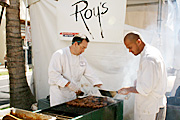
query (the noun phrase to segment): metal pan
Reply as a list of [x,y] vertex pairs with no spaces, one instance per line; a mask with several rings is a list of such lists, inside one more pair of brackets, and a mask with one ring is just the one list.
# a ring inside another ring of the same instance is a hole
[[114,97],[118,92],[119,91],[109,91],[101,89],[98,90],[100,91],[101,95],[110,97]]
[[[104,96],[112,97],[113,98],[117,93],[118,95],[118,91],[109,91],[101,89],[99,89],[100,93]],[[125,100],[128,100],[131,95],[132,94],[126,94],[128,95],[123,95]]]

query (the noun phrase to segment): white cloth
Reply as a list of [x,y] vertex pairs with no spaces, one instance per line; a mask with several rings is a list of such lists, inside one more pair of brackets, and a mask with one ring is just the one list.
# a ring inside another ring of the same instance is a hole
[[[166,70],[163,59],[159,50],[154,47],[147,44],[146,44],[142,52],[141,51],[141,56],[140,60],[139,69],[137,75],[137,79],[136,88],[139,93],[135,95],[135,108],[134,106],[135,112],[135,118],[139,118],[136,115],[138,114],[144,116],[148,115],[152,115],[152,117],[158,112],[160,107],[162,107],[166,106],[166,98],[165,96],[167,84],[167,75]],[[134,120],[138,120],[140,119],[136,119]]]
[[156,116],[156,114],[135,114],[134,116],[134,120],[155,120]]
[[174,68],[177,70],[176,77],[173,88],[172,88],[170,96],[175,96],[176,91],[177,89],[180,85],[180,52],[179,45],[180,47],[180,42],[177,42],[179,43],[175,46],[174,57],[175,55],[174,60]]
[[177,70],[176,77],[174,84],[174,85],[171,91],[170,96],[175,96],[177,88],[180,86],[180,70]]
[[103,83],[97,78],[92,70],[88,64],[85,58],[81,55],[78,56],[71,54],[70,49],[69,47],[66,47],[55,52],[52,56],[49,66],[48,72],[49,78],[48,82],[50,85],[50,105],[52,106],[66,102],[76,98],[76,94],[67,87],[64,86],[68,83],[68,81],[75,83],[77,86],[80,81],[82,76],[84,76],[92,85],[101,84]]
[[[180,70],[180,51],[179,47],[180,45],[180,41],[177,41],[179,42],[175,45],[174,54],[174,67],[176,70]],[[180,36],[180,35],[179,34],[179,36]],[[179,39],[180,39],[180,38],[179,37]]]

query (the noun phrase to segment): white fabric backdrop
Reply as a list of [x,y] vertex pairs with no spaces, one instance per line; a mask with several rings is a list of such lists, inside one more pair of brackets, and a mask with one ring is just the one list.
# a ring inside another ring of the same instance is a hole
[[[57,27],[56,23],[57,23],[56,7],[57,3],[56,1],[44,0],[42,1],[35,3],[37,4],[32,4],[30,7],[31,22],[32,32],[32,40],[34,64],[34,77],[35,81],[36,95],[37,99],[43,98],[47,96],[49,93],[49,86],[47,81],[48,79],[47,72],[50,58],[51,58],[52,53],[58,49],[65,47],[70,45],[72,43],[69,41],[64,41],[57,39],[57,35],[56,33]],[[99,77],[104,83],[104,87],[107,89],[114,90],[118,90],[122,85],[122,81],[126,78],[127,70],[130,69],[126,66],[123,65],[128,62],[126,53],[127,51],[122,43],[123,42],[114,43],[113,38],[112,40],[112,44],[110,41],[109,43],[103,42],[90,42],[88,48],[84,54],[84,55],[89,63],[94,69]],[[116,40],[121,41],[122,41],[122,36],[120,39],[118,35],[117,36]],[[118,28],[122,31],[124,26],[121,27],[123,28]],[[125,3],[121,6],[125,6]],[[122,21],[124,21],[124,18],[122,18]],[[66,23],[61,23],[64,24]]]
[[32,47],[34,71],[33,70],[34,74],[35,86],[36,96],[37,100],[43,98],[45,98],[49,93],[48,76],[47,74],[49,61],[51,57],[51,55],[57,48],[58,42],[51,42],[54,40],[56,41],[56,16],[55,10],[56,10],[54,1],[42,0],[44,1],[37,2],[36,4],[32,4],[30,7],[31,24],[32,40]]
[[[35,88],[37,100],[46,97],[49,93],[48,76],[47,74],[49,62],[52,54],[54,52],[58,49],[71,45],[70,39],[64,40],[58,39],[59,32],[78,32],[76,31],[59,31],[60,23],[61,16],[57,17],[57,9],[58,2],[53,0],[30,0],[30,10],[32,37],[32,43],[34,72]],[[95,71],[99,77],[104,83],[104,88],[110,90],[117,90],[122,87],[127,86],[133,85],[133,83],[136,78],[136,69],[137,71],[139,57],[135,57],[127,51],[122,42],[121,31],[116,37],[116,30],[111,30],[110,34],[111,33],[115,34],[112,38],[104,39],[102,40],[98,29],[99,38],[93,40],[83,24],[81,27],[91,40],[92,42],[89,43],[88,48],[85,52],[84,55],[89,63]],[[141,33],[146,41],[148,43],[160,49],[165,59],[166,65],[168,67],[172,65],[172,61],[169,56],[173,56],[173,47],[174,41],[173,42],[174,34],[173,30],[168,30],[168,21],[167,24],[162,26],[162,35],[160,39],[158,35],[156,29],[151,30],[147,31],[126,25],[125,26],[121,26],[123,31],[126,32],[131,30],[135,30]],[[133,117],[133,95],[131,95],[130,99],[124,101],[124,119],[131,120]],[[98,26],[98,22],[94,22],[94,26]],[[105,24],[103,23],[101,28],[105,29]],[[123,96],[117,96],[117,98],[121,98]],[[106,36],[106,32],[104,32],[104,36]],[[67,22],[64,23],[68,26]],[[92,30],[90,31],[94,34]],[[170,35],[166,33],[171,33]],[[172,49],[167,49],[171,47]],[[128,20],[130,20],[130,15],[129,18]],[[80,30],[81,33],[83,30]],[[65,10],[62,12],[66,12]],[[104,16],[108,14],[104,14]],[[138,16],[138,10],[137,13]]]
[[[30,13],[31,19],[32,41],[33,58],[34,72],[34,76],[36,96],[37,100],[45,97],[49,95],[48,74],[47,74],[49,62],[52,54],[54,52],[58,49],[71,45],[70,40],[61,40],[57,39],[57,18],[56,7],[57,3],[56,1],[46,0],[39,1],[35,0],[37,1],[34,5],[31,0]],[[115,36],[111,39],[105,42],[98,42],[93,41],[89,43],[88,48],[85,52],[84,55],[89,63],[95,71],[98,77],[102,80],[104,84],[104,88],[111,90],[117,90],[124,86],[128,86],[133,84],[133,81],[136,77],[136,71],[137,67],[135,61],[138,59],[129,59],[135,56],[126,53],[128,52],[124,46],[122,42],[122,36],[120,37],[118,33],[116,40],[113,38],[117,36]],[[133,112],[133,97],[132,97],[128,100],[124,106],[124,113],[126,116],[130,116],[128,119],[132,118]],[[135,67],[130,67],[130,66],[135,63]],[[122,28],[117,28],[123,30],[124,26],[123,24]],[[115,31],[111,31],[112,34]],[[121,19],[124,21],[124,18]],[[121,6],[125,6],[125,4]]]

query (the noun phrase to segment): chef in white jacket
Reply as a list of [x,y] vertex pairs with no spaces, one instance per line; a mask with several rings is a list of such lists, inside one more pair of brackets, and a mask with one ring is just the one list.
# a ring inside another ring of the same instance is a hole
[[173,88],[172,88],[170,96],[175,96],[176,92],[176,91],[180,85],[180,48],[179,50],[180,42],[180,31],[179,29],[178,36],[178,40],[175,46],[174,55],[174,68],[176,71],[176,77]]
[[136,84],[135,86],[125,88],[121,88],[118,92],[120,94],[126,95],[130,93],[137,93],[135,94],[134,115],[134,120],[165,120],[166,112],[166,97],[165,97],[167,82],[167,75],[165,66],[164,61],[161,54],[159,50],[154,47],[144,43],[141,35],[137,32],[133,31],[128,33],[127,33],[124,39],[124,43],[127,48],[132,53],[136,56],[140,54],[140,58],[139,69],[137,73],[137,77]]
[[72,44],[72,45],[65,48],[58,50],[53,54],[51,59],[50,62],[48,72],[49,80],[48,80],[50,87],[50,106],[54,106],[71,100],[76,99],[76,92],[81,91],[78,85],[83,75],[93,86],[101,87],[102,83],[96,76],[88,64],[85,58],[81,55],[87,47],[88,45],[89,39],[84,35],[77,35],[73,37]]

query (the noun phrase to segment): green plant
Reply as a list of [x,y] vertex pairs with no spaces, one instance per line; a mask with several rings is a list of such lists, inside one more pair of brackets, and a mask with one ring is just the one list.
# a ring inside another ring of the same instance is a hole
[[8,71],[2,71],[4,72],[0,72],[0,76],[3,75],[8,75]]
[[3,108],[0,109],[1,110],[2,110],[10,108],[10,106]]

